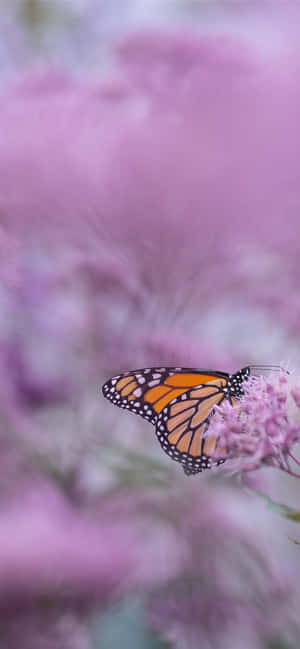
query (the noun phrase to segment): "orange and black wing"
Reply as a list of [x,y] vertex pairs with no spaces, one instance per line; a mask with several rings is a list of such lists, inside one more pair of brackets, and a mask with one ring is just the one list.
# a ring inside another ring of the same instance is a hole
[[[223,463],[225,459],[212,460],[217,444],[217,438],[208,434],[208,428],[216,406],[220,406],[225,399],[233,400],[223,388],[226,388],[225,379],[214,379],[214,381],[192,389],[177,398],[166,406],[158,415],[156,426],[156,435],[164,451],[174,460],[182,464],[186,475],[194,474],[212,466]],[[218,448],[218,452],[220,455],[222,449]]]
[[226,373],[182,368],[148,368],[125,373],[112,378],[104,384],[102,390],[105,397],[117,406],[138,414],[155,425],[159,415],[174,399],[181,398],[185,399],[191,388],[202,388],[211,383],[217,385],[219,389],[226,388],[228,377]]

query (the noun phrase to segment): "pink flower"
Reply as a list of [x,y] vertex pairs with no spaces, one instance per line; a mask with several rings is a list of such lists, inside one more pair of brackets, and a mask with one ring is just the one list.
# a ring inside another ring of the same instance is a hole
[[[276,549],[270,554],[270,536],[267,531],[265,514],[250,497],[245,499],[226,486],[210,482],[209,486],[201,485],[181,493],[175,492],[157,507],[157,524],[163,520],[177,538],[177,553],[180,558],[175,571],[163,584],[154,585],[150,605],[150,618],[155,627],[161,631],[166,639],[180,649],[195,649],[199,647],[219,649],[230,649],[242,646],[251,649],[264,646],[263,639],[284,635],[284,627],[293,616],[293,595],[289,585],[288,573],[275,561]],[[167,556],[172,556],[172,536],[165,550]]]
[[295,413],[291,419],[291,409],[288,405],[288,394],[289,392],[299,412],[298,388],[292,388],[293,383],[282,374],[277,381],[263,378],[254,378],[245,383],[244,390],[244,395],[233,407],[228,401],[221,407],[217,409],[218,413],[213,418],[207,433],[208,436],[215,436],[219,439],[215,458],[225,457],[235,460],[235,468],[242,471],[254,470],[264,465],[276,467],[292,475],[296,475],[290,465],[290,459],[299,464],[292,452],[294,447],[300,440],[300,424]]
[[120,528],[112,523],[108,525],[107,521],[96,523],[87,512],[68,503],[53,487],[36,483],[31,489],[25,486],[22,491],[22,505],[19,498],[7,498],[7,504],[1,506],[0,513],[1,543],[0,550],[0,573],[1,577],[0,598],[0,607],[26,602],[54,596],[70,602],[91,601],[110,601],[126,581],[134,564],[131,538],[124,536],[124,544],[120,545]]
[[87,647],[89,617],[95,608],[100,609],[116,600],[129,584],[135,566],[133,534],[117,523],[99,516],[97,522],[89,512],[70,503],[51,486],[44,482],[31,480],[31,484],[26,482],[0,505],[0,630],[3,646],[15,649],[21,645],[26,649],[37,649],[42,646],[48,649],[56,649],[62,646],[67,649],[83,649]]

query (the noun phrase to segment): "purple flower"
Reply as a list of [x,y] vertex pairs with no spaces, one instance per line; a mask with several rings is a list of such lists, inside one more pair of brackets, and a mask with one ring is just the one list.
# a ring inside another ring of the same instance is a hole
[[79,649],[87,647],[89,615],[96,609],[106,606],[117,598],[128,584],[135,566],[133,534],[113,521],[100,516],[97,522],[88,511],[68,503],[52,486],[44,482],[31,480],[31,484],[23,484],[22,493],[17,492],[2,503],[0,510],[0,630],[3,644],[10,649],[16,649],[21,645],[27,649],[37,649],[42,646],[51,649],[63,646],[69,649]]
[[[291,386],[295,385],[294,379],[289,380],[282,374],[278,380],[270,380],[263,378],[254,378],[245,383],[244,395],[233,407],[227,400],[222,407],[217,408],[217,415],[213,418],[207,433],[208,436],[215,436],[219,439],[215,458],[225,457],[236,461],[232,466],[241,471],[252,471],[264,465],[276,467],[292,475],[296,475],[290,464],[291,460],[299,464],[292,451],[294,447],[300,440],[299,405],[299,388]],[[294,404],[289,405],[292,399]]]
[[[209,486],[200,485],[200,489],[192,488],[182,493],[176,492],[157,507],[157,523],[168,525],[177,540],[177,563],[174,571],[164,582],[153,587],[150,608],[150,620],[177,648],[192,649],[213,647],[217,649],[238,649],[241,645],[250,649],[264,646],[264,639],[284,635],[284,625],[293,620],[293,595],[289,585],[288,568],[277,565],[275,544],[270,554],[270,536],[267,531],[265,514],[250,497],[245,499],[224,485],[214,486],[212,481]],[[170,535],[164,552],[174,560],[172,549],[172,536]]]

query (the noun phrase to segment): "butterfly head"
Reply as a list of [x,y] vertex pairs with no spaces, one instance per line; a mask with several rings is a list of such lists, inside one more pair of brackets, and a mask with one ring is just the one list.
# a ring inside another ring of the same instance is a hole
[[243,383],[251,377],[267,376],[270,374],[284,371],[282,367],[278,365],[259,365],[255,366],[253,365],[249,365],[244,367],[240,370],[233,374],[229,376],[228,383],[228,391],[233,395],[238,397],[243,395]]
[[233,374],[229,376],[228,380],[227,389],[230,395],[236,397],[242,396],[244,391],[243,390],[243,384],[245,380],[248,380],[251,375],[251,366],[247,366]]

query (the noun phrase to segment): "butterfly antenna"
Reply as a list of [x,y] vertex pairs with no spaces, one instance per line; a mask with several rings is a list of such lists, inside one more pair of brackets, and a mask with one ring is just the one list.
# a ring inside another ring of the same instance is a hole
[[249,365],[250,371],[255,373],[255,372],[259,371],[260,372],[282,372],[287,374],[291,373],[288,370],[281,365],[275,365],[267,364],[265,365]]

